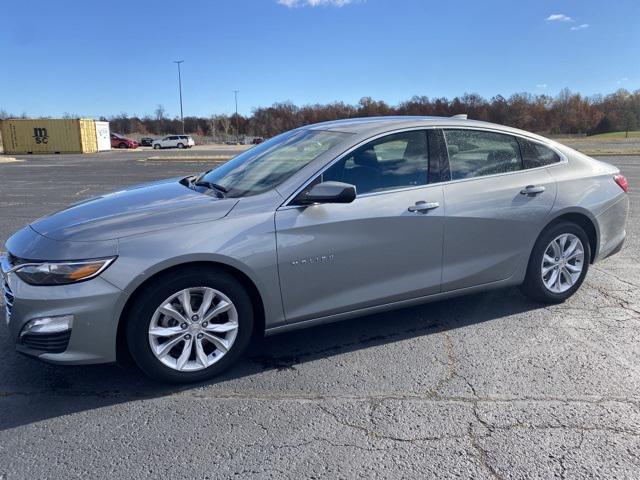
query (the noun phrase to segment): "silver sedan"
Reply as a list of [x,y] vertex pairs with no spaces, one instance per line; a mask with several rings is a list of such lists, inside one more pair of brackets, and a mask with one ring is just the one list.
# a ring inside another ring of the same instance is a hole
[[127,354],[148,374],[164,381],[185,382],[205,380],[227,368],[245,351],[253,335],[269,334],[484,290],[519,285],[525,294],[539,302],[563,302],[580,287],[591,264],[621,250],[628,208],[627,182],[617,169],[540,136],[502,126],[459,118],[417,117],[387,117],[345,120],[307,126],[282,134],[249,150],[218,168],[196,175],[143,185],[84,201],[23,228],[8,239],[1,269],[8,324],[18,351],[54,363],[81,364],[112,362]]

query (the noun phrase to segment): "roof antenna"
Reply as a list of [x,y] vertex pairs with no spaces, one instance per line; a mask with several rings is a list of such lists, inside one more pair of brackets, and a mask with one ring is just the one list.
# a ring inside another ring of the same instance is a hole
[[468,117],[468,115],[466,114],[457,114],[455,115],[454,115],[450,118],[458,119],[462,119],[466,120]]

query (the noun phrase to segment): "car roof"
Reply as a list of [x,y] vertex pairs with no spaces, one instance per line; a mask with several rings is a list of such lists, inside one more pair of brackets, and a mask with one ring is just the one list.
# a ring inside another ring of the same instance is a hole
[[381,116],[379,117],[365,117],[331,121],[314,124],[302,127],[313,130],[322,130],[337,131],[356,134],[368,134],[373,135],[387,131],[419,127],[471,127],[497,130],[532,137],[541,140],[547,141],[549,140],[533,133],[494,123],[457,117],[423,116]]

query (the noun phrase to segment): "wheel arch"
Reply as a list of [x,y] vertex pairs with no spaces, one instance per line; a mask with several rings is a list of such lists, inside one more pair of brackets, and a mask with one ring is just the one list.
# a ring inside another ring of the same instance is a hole
[[599,231],[594,217],[587,210],[572,210],[559,213],[547,223],[540,233],[539,237],[548,228],[564,221],[568,221],[579,225],[586,233],[589,241],[590,251],[590,256],[589,263],[593,264],[597,257],[599,242]]
[[155,272],[143,281],[136,285],[124,304],[119,316],[116,337],[116,362],[121,363],[131,363],[131,359],[126,340],[126,327],[128,314],[135,301],[147,285],[175,272],[180,270],[192,268],[207,268],[225,272],[232,276],[245,288],[251,299],[255,319],[254,335],[264,335],[266,317],[264,300],[255,282],[244,272],[238,268],[222,262],[206,260],[207,261],[198,260],[178,264],[167,267]]

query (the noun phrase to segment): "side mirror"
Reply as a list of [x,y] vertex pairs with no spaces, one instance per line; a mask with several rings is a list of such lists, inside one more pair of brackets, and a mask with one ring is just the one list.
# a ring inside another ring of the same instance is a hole
[[354,201],[356,197],[356,187],[350,184],[332,181],[327,181],[315,185],[310,190],[301,192],[293,199],[293,204],[298,205],[307,205],[329,203],[350,203]]

